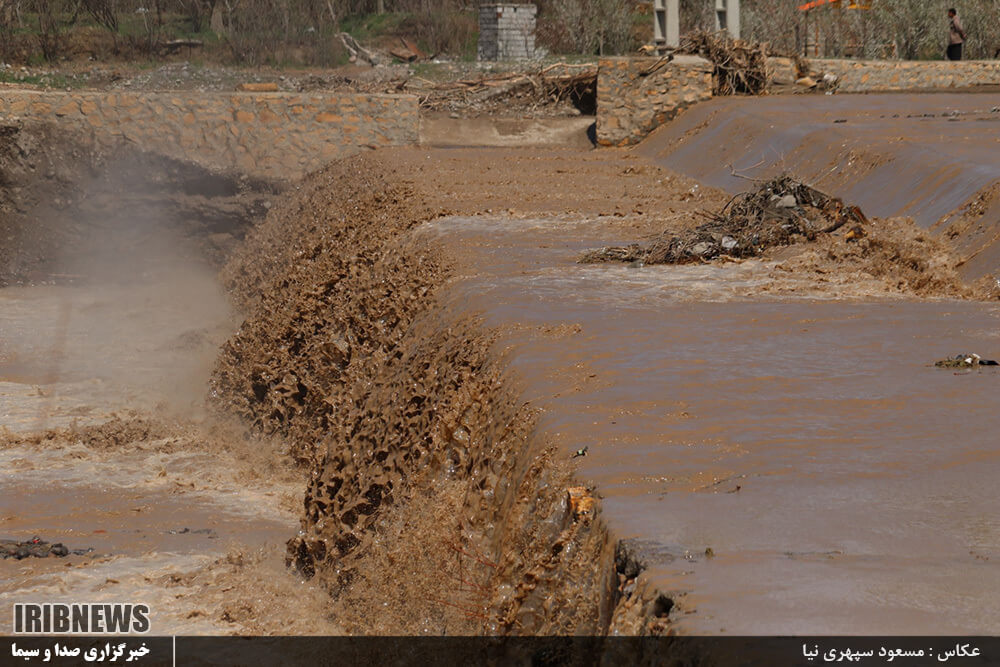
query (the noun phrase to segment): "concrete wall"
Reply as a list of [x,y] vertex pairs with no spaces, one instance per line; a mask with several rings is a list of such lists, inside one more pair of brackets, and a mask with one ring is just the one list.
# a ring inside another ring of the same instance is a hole
[[691,56],[677,56],[671,62],[658,58],[602,58],[599,64],[597,90],[597,141],[602,146],[619,146],[637,143],[651,131],[674,117],[680,111],[689,105],[712,98],[712,66],[707,60]]
[[884,61],[824,60],[814,59],[809,61],[813,70],[836,75],[838,79],[837,90],[841,92],[875,92],[962,89],[973,89],[979,87],[1000,85],[1000,61]]
[[49,92],[0,89],[0,118],[14,116],[78,125],[82,131],[123,137],[142,148],[216,169],[236,169],[255,176],[276,179],[291,179],[367,147],[412,144],[419,140],[418,98],[405,95],[374,95],[259,93],[189,93]]
[[534,57],[535,49],[536,6],[532,4],[498,3],[481,5],[479,17],[478,60],[487,61],[530,59]]

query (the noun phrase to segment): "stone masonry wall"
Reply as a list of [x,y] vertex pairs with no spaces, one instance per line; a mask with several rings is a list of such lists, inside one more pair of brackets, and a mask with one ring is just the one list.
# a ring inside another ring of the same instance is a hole
[[85,132],[123,137],[144,149],[218,169],[234,169],[259,177],[290,180],[363,148],[417,143],[419,136],[418,98],[406,95],[337,95],[269,93],[188,93],[52,92],[16,90],[0,90],[0,119],[12,116],[75,125]]
[[837,92],[875,92],[962,89],[1000,85],[1000,61],[883,61],[827,60],[814,59],[810,61],[813,70],[836,75],[838,79]]
[[518,60],[534,58],[535,49],[536,6],[532,4],[485,4],[480,6],[479,24],[480,30],[478,45],[478,60],[485,61]]
[[636,143],[657,127],[672,119],[680,111],[689,105],[712,98],[712,66],[708,61],[694,56],[676,56],[671,62],[656,58],[602,58],[599,63],[597,89],[597,142],[605,146],[620,146]]

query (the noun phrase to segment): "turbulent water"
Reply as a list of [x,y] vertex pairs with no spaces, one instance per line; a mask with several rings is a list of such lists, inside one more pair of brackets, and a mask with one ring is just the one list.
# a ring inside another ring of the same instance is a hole
[[[106,224],[109,242],[87,245],[97,263],[63,263],[71,238],[53,255],[37,237],[5,279],[33,283],[0,290],[0,411],[4,418],[2,537],[27,538],[38,532],[95,552],[83,560],[0,562],[7,580],[0,596],[11,599],[93,591],[104,598],[148,589],[160,608],[156,629],[180,632],[454,634],[994,632],[998,530],[988,488],[997,471],[995,369],[935,369],[933,361],[962,352],[999,357],[993,282],[959,284],[959,270],[970,271],[943,242],[904,220],[874,221],[863,242],[834,235],[745,262],[668,266],[578,264],[584,251],[695,223],[729,198],[629,154],[408,149],[351,158],[313,174],[289,190],[239,245],[248,214],[235,180],[221,179],[223,204],[177,209],[137,232]],[[154,244],[172,252],[127,256],[116,271],[109,258],[161,237],[158,225],[185,215],[180,243]],[[987,187],[952,217],[955,234],[987,224],[993,190]],[[229,253],[220,290],[198,249]]]

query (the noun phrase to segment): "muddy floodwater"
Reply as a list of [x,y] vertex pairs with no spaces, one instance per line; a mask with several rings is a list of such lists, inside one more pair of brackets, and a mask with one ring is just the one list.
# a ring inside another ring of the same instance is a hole
[[102,418],[115,410],[165,407],[188,414],[203,409],[204,384],[218,347],[234,326],[228,303],[210,273],[187,268],[125,282],[72,285],[38,285],[0,289],[0,415],[6,428],[17,431],[34,431]]
[[[150,604],[157,634],[466,634],[470,633],[917,634],[1000,633],[1000,525],[994,496],[1000,463],[998,367],[937,368],[934,362],[962,353],[1000,359],[1000,288],[996,226],[1000,197],[996,128],[1000,97],[990,94],[718,100],[692,108],[633,150],[401,147],[368,152],[330,165],[287,189],[233,181],[219,198],[196,191],[160,200],[119,184],[128,164],[108,166],[107,182],[79,201],[90,216],[22,211],[0,297],[0,539],[62,542],[69,556],[0,560],[0,602],[134,600]],[[733,193],[783,171],[863,207],[862,225],[822,227],[754,256],[690,254],[686,265],[579,264],[583,252],[690,232],[726,212]],[[34,196],[44,210],[58,184],[42,183]],[[6,170],[30,184],[39,170],[30,164]],[[131,213],[141,203],[158,215]]]
[[450,287],[453,302],[485,313],[489,323],[507,328],[516,371],[524,380],[528,399],[544,410],[541,429],[570,453],[586,448],[587,455],[577,458],[579,479],[596,484],[603,499],[604,516],[619,538],[637,538],[653,557],[648,575],[662,591],[687,594],[676,626],[681,632],[738,634],[851,633],[905,634],[992,633],[1000,632],[1000,524],[993,491],[1000,466],[997,370],[957,371],[933,367],[934,360],[964,351],[995,356],[1000,348],[1000,307],[990,303],[841,298],[835,293],[783,300],[758,296],[767,264],[630,267],[575,264],[582,250],[623,241],[599,222],[454,218],[434,222],[426,229],[469,259],[466,273]]
[[[38,537],[79,552],[63,558],[0,559],[0,601],[141,601],[151,605],[154,628],[160,633],[221,633],[231,627],[206,612],[175,601],[184,588],[169,589],[169,577],[202,567],[232,550],[273,546],[273,560],[280,564],[279,546],[297,528],[293,513],[281,504],[281,482],[265,490],[237,483],[220,473],[227,461],[207,438],[193,447],[180,447],[167,437],[137,444],[124,435],[103,449],[86,446],[69,435],[62,447],[6,446],[0,453],[0,537],[23,542]],[[109,283],[12,287],[0,290],[0,422],[9,434],[84,427],[136,411],[155,411],[163,415],[182,414],[189,420],[204,412],[205,385],[216,350],[234,326],[228,304],[212,274],[190,268]]]

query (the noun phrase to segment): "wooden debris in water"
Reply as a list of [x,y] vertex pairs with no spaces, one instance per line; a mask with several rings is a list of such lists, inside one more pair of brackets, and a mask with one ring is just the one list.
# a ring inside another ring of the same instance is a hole
[[708,221],[691,230],[675,234],[665,232],[646,244],[633,244],[622,247],[607,247],[589,251],[580,258],[581,263],[594,263],[612,261],[651,264],[683,264],[721,258],[740,259],[759,255],[768,248],[793,244],[801,240],[813,240],[818,233],[831,233],[848,222],[868,223],[859,208],[845,206],[842,202],[786,175],[762,183],[756,190],[735,195],[718,213],[703,213]]

